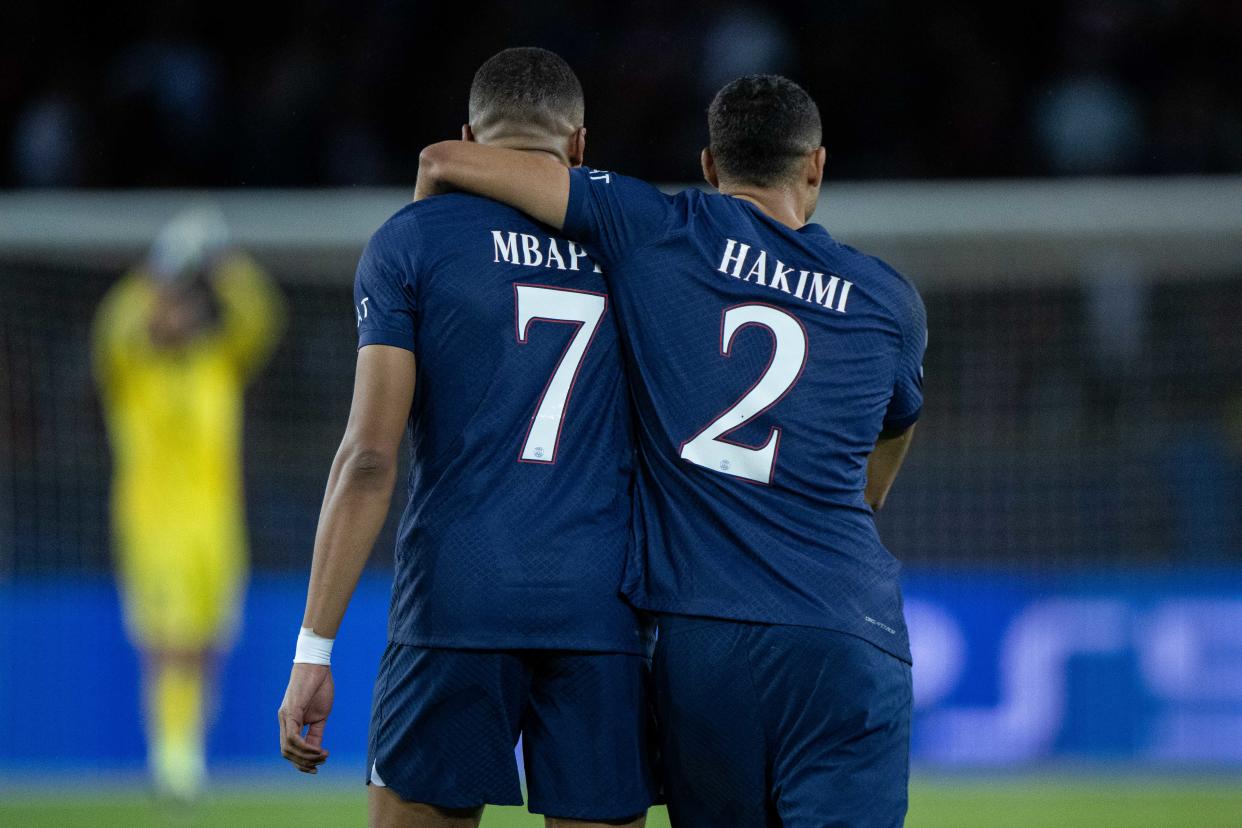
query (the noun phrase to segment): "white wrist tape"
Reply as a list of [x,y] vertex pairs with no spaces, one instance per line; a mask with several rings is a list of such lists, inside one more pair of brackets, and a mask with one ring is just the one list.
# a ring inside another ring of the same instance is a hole
[[330,665],[330,658],[334,640],[317,635],[312,628],[302,627],[298,635],[293,662],[321,665]]

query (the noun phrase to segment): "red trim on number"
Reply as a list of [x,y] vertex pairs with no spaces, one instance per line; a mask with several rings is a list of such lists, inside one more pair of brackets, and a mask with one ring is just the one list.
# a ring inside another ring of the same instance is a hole
[[[516,341],[519,345],[528,343],[527,332],[532,322],[542,321],[551,323],[573,325],[574,329],[545,384],[529,419],[527,428],[520,443],[517,462],[544,465],[555,464],[564,424],[577,380],[588,353],[608,311],[608,294],[593,291],[528,283],[514,283],[514,312]],[[525,328],[519,328],[518,287],[525,287],[599,296],[605,300],[599,321],[583,349],[583,355],[571,379],[556,432],[556,438],[550,457],[544,460],[523,458],[522,454],[538,413],[551,383],[575,339],[585,322],[580,320],[553,319],[534,315],[528,319]]]
[[776,332],[763,322],[747,321],[735,328],[727,343],[724,341],[727,312],[740,308],[759,306],[770,308],[792,319],[801,329],[804,342],[802,362],[794,378],[780,395],[767,405],[740,423],[722,432],[714,439],[740,448],[760,451],[764,449],[775,439],[776,443],[767,481],[760,481],[723,471],[717,472],[744,482],[757,485],[771,485],[779,455],[782,430],[778,425],[770,427],[767,440],[756,446],[726,439],[727,436],[746,426],[775,406],[788,395],[799,382],[804,371],[809,357],[809,336],[801,320],[788,311],[772,304],[761,302],[746,302],[724,308],[721,313],[719,343],[720,353],[727,358],[732,358],[732,345],[738,335],[747,327],[758,327],[768,332],[772,340],[772,350],[766,366],[753,383],[731,403],[715,415],[695,434],[680,444],[678,452],[679,460],[686,445],[699,437],[754,390],[760,383],[774,364],[778,343]]

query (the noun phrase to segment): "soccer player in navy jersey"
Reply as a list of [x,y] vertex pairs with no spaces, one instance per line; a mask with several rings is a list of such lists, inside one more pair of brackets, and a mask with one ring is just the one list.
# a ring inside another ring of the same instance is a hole
[[620,329],[635,401],[639,450],[636,531],[641,540],[624,589],[635,605],[660,617],[654,667],[670,814],[674,826],[900,826],[906,812],[911,695],[909,646],[902,610],[898,563],[882,546],[873,520],[904,458],[922,402],[921,360],[926,342],[925,309],[914,287],[889,266],[831,238],[822,226],[810,224],[826,163],[818,108],[794,82],[771,75],[743,77],[722,89],[709,108],[710,146],[701,153],[704,176],[719,194],[691,190],[669,197],[644,182],[601,170],[567,168],[546,157],[454,142],[432,145],[421,153],[419,195],[454,189],[480,193],[517,207],[583,244],[602,266]]
[[[645,684],[648,642],[638,616],[620,594],[630,534],[633,452],[628,398],[611,306],[599,269],[582,247],[508,206],[471,195],[455,194],[406,206],[373,235],[358,266],[354,295],[359,345],[353,402],[346,433],[331,472],[316,541],[303,628],[280,718],[283,753],[302,771],[313,772],[326,758],[322,736],[332,700],[330,645],[388,509],[403,431],[412,437],[409,497],[399,531],[387,646],[375,690],[367,772],[372,826],[477,826],[484,803],[522,804],[513,746],[522,734],[530,810],[546,815],[549,826],[642,825],[653,794]],[[564,60],[542,49],[507,49],[487,61],[474,77],[464,138],[570,168],[581,163],[585,140],[582,87]]]

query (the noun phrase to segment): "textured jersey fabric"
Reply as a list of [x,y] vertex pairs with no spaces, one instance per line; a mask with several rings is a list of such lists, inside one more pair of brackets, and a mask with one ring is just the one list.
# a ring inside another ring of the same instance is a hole
[[626,389],[611,308],[601,275],[583,249],[502,204],[455,193],[412,204],[399,211],[374,234],[361,259],[354,289],[359,346],[386,345],[413,350],[417,367],[415,397],[409,419],[412,457],[407,504],[399,528],[390,622],[390,639],[409,646],[474,648],[548,648],[644,653],[638,620],[619,592],[629,541],[633,454]]
[[882,545],[864,495],[867,459],[882,429],[906,429],[918,418],[922,401],[921,360],[926,341],[925,311],[914,286],[884,263],[836,241],[818,224],[792,231],[744,200],[692,190],[668,197],[642,181],[584,167],[573,171],[564,233],[580,241],[604,268],[623,339],[635,400],[640,455],[635,528],[640,538],[625,589],[637,606],[653,611],[828,628],[855,634],[908,661],[910,650],[902,612],[898,563]]

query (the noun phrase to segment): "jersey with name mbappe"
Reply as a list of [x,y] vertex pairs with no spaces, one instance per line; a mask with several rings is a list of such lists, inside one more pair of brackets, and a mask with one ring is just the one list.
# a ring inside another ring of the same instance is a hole
[[584,167],[573,171],[564,233],[582,243],[605,269],[634,389],[639,455],[636,518],[637,544],[624,589],[637,606],[651,611],[834,629],[862,637],[903,660],[910,658],[899,583],[900,565],[881,543],[864,495],[868,457],[882,431],[909,428],[922,409],[922,357],[926,342],[925,309],[914,287],[889,266],[833,239],[819,224],[790,230],[745,200],[691,190],[669,197],[642,181]]
[[359,347],[387,344],[415,353],[416,385],[408,429],[412,444],[408,502],[399,525],[389,631],[392,641],[419,646],[458,648],[548,648],[640,653],[645,651],[637,616],[620,593],[630,535],[633,453],[628,398],[611,305],[597,266],[583,249],[506,206],[473,196],[451,194],[420,201],[399,211],[374,234],[362,257],[354,284]]

